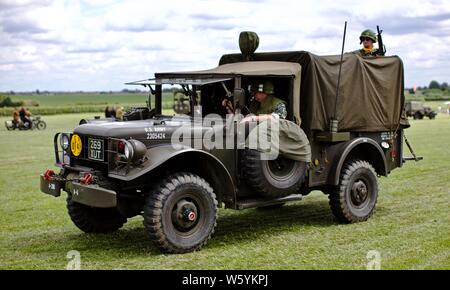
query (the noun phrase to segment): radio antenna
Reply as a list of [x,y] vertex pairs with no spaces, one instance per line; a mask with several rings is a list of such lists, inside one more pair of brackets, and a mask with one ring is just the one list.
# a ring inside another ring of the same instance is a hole
[[334,112],[333,116],[330,121],[330,132],[337,132],[338,130],[337,110],[337,106],[339,93],[341,74],[343,60],[343,56],[345,43],[346,33],[347,21],[345,21],[343,39],[342,44],[342,48],[340,58],[340,63],[339,67],[338,80],[336,90],[335,103]]

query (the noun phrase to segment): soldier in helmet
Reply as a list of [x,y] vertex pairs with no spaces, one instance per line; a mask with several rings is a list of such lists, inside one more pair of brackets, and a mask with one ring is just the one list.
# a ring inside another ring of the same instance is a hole
[[251,113],[257,116],[250,116],[243,119],[242,122],[251,121],[263,121],[274,118],[279,119],[285,119],[287,116],[287,110],[286,103],[274,95],[274,84],[269,80],[257,82],[254,86],[254,100],[250,104],[249,108]]
[[354,53],[358,53],[362,56],[380,56],[381,52],[377,49],[374,48],[374,43],[376,43],[377,39],[375,34],[372,30],[368,29],[366,29],[361,33],[360,38],[360,44],[363,44],[363,48],[359,50],[354,51]]

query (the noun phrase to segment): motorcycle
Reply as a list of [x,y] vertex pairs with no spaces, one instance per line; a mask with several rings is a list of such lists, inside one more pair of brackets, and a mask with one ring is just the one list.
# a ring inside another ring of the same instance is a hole
[[40,116],[34,116],[30,117],[31,122],[31,126],[29,126],[28,122],[25,122],[25,123],[20,120],[17,122],[13,120],[7,121],[5,121],[5,127],[6,127],[8,131],[17,129],[20,130],[31,130],[35,129],[42,130],[46,129],[47,125],[45,121],[42,120]]

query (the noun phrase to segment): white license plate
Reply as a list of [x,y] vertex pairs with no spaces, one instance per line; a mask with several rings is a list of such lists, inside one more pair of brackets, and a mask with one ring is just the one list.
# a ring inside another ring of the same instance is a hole
[[104,160],[104,155],[103,157],[104,152],[103,147],[104,149],[104,140],[100,139],[88,138],[88,158],[93,160],[102,161]]

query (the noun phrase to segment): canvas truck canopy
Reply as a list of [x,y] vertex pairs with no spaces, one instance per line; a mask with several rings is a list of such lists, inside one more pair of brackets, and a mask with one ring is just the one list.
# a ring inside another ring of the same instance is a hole
[[219,82],[231,80],[233,78],[215,78],[211,77],[195,78],[181,78],[174,77],[170,78],[162,78],[156,79],[156,78],[137,81],[125,83],[127,85],[141,85],[145,86],[152,85],[173,84],[190,85],[202,85]]
[[[324,131],[328,130],[330,118],[335,117],[339,120],[339,131],[356,131],[367,132],[395,130],[400,125],[404,101],[404,84],[403,65],[401,59],[396,56],[369,58],[350,53],[344,54],[336,116],[334,114],[340,59],[340,55],[332,56],[319,56],[303,51],[288,52],[255,53],[252,61],[271,61],[294,62],[301,65],[301,73],[300,110],[302,118],[302,126],[306,131],[315,130]],[[241,54],[230,54],[222,56],[219,64],[221,65],[243,61]],[[402,124],[407,125],[407,121],[403,119]]]
[[291,76],[289,75],[295,76],[299,74],[301,68],[298,63],[275,61],[252,61],[248,62],[239,62],[220,65],[212,69],[195,71],[173,72],[159,73],[155,73],[156,79],[169,77],[191,75],[205,76],[212,75],[232,75],[255,76]]
[[125,83],[128,85],[148,85],[171,84],[178,84],[201,85],[222,81],[231,80],[230,76],[293,76],[300,80],[299,76],[301,69],[299,63],[271,61],[261,61],[255,62],[234,63],[221,65],[212,69],[195,71],[171,72],[156,73],[155,78]]

